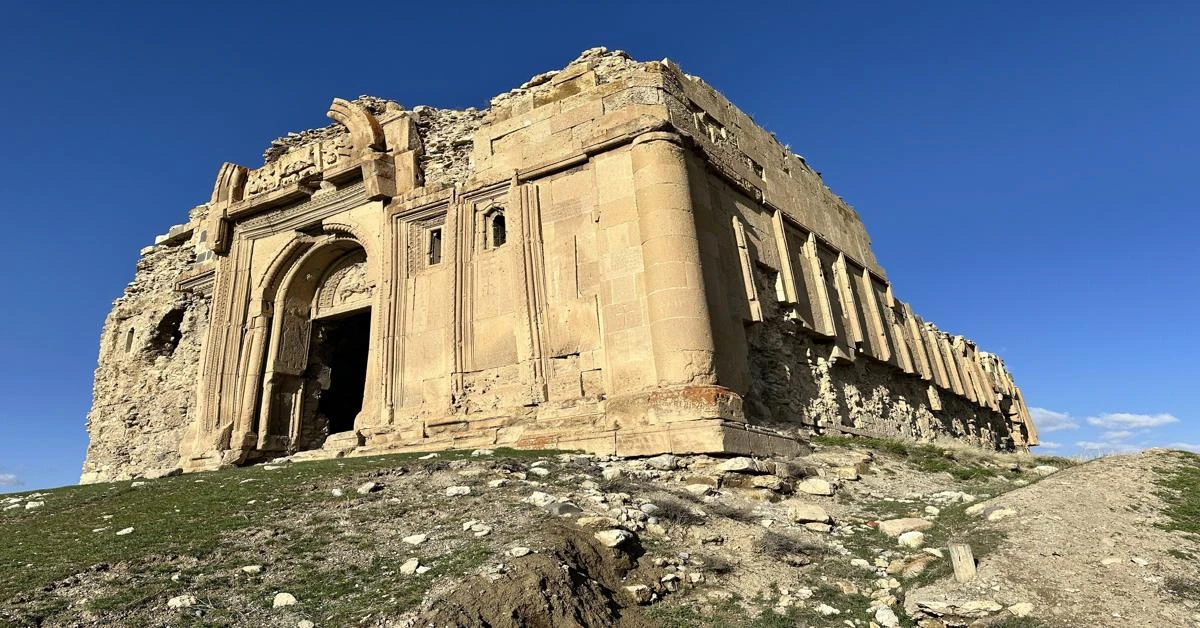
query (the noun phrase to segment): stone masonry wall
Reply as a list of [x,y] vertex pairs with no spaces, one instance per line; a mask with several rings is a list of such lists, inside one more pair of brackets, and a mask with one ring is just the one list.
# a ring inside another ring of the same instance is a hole
[[208,326],[209,304],[208,296],[174,290],[177,279],[193,265],[196,248],[190,237],[169,240],[144,250],[134,277],[107,317],[101,335],[99,365],[95,373],[93,406],[88,415],[89,446],[80,482],[85,483],[167,475],[179,470],[179,446],[193,413],[202,344]]
[[920,377],[863,356],[849,364],[838,364],[829,357],[829,344],[819,342],[783,316],[773,296],[774,286],[759,282],[764,321],[747,328],[751,381],[745,408],[752,422],[789,432],[804,428],[836,434],[836,425],[882,436],[896,436],[923,441],[951,438],[984,448],[1006,450],[1013,446],[1007,439],[1010,430],[1003,415],[951,394],[936,395],[940,408],[934,408],[929,395],[930,384]]
[[[549,243],[545,259],[576,270],[593,256],[602,261],[613,243],[637,242],[640,225],[619,223],[620,210],[635,208],[635,170],[615,141],[627,135],[679,135],[687,151],[705,294],[712,319],[714,383],[743,396],[748,422],[793,435],[830,428],[927,440],[950,437],[988,448],[1010,448],[1015,423],[1028,418],[1020,394],[998,358],[977,351],[967,340],[931,331],[928,339],[907,304],[894,300],[884,269],[874,257],[866,229],[854,209],[831,191],[808,163],[707,84],[667,61],[637,62],[623,52],[594,47],[561,69],[540,74],[479,109],[406,108],[392,100],[362,96],[346,106],[364,108],[382,128],[390,151],[369,154],[379,162],[394,164],[408,187],[382,208],[470,202],[482,211],[509,177],[534,191],[520,203],[539,208],[544,223],[510,224],[514,237],[536,226],[538,243]],[[141,253],[135,276],[105,321],[88,425],[90,441],[81,481],[96,482],[177,472],[187,429],[196,423],[202,350],[209,325],[209,297],[224,231],[208,232],[209,205],[218,227],[228,207],[286,192],[288,202],[337,192],[347,173],[337,174],[351,145],[353,120],[330,113],[337,123],[280,137],[264,153],[265,168],[250,170],[229,164],[221,172],[243,175],[218,181],[211,200]],[[477,370],[463,375],[455,408],[486,407],[520,397],[507,388],[525,390],[514,348],[468,350]],[[432,404],[433,412],[446,412],[441,400],[450,396],[444,330],[432,324],[405,337],[404,349],[422,357],[407,363],[427,366],[398,397]],[[587,396],[589,413],[604,414],[602,388],[579,381],[581,366],[549,363],[548,388],[556,401],[556,381],[571,381],[569,398]],[[595,311],[593,290],[574,273],[552,323],[577,327],[570,316]],[[576,362],[590,360],[593,376],[620,371],[618,338],[610,333],[603,348],[565,355]],[[470,321],[483,339],[511,335],[511,312],[482,308],[491,318]],[[434,295],[433,271],[416,278],[422,300]],[[513,246],[481,263],[521,263]],[[453,282],[443,267],[445,293],[474,276],[467,272]],[[644,278],[636,270],[625,284],[636,292]],[[514,304],[479,293],[471,302]],[[414,307],[437,311],[437,304],[419,300]],[[555,299],[560,282],[554,274],[548,284]],[[322,181],[321,169],[333,167],[337,176]],[[1014,445],[1037,444],[1036,433]],[[495,280],[479,283],[497,293]],[[522,398],[523,413],[537,414]],[[320,193],[304,189],[320,181]]]

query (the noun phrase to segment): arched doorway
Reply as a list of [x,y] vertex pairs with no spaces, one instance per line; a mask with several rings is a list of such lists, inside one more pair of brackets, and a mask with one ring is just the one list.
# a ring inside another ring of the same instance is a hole
[[358,242],[349,237],[329,236],[317,240],[280,279],[273,303],[273,320],[270,347],[263,365],[263,389],[257,429],[259,457],[319,448],[333,435],[353,433],[366,406],[371,372],[369,359],[374,282],[369,276],[366,252]]

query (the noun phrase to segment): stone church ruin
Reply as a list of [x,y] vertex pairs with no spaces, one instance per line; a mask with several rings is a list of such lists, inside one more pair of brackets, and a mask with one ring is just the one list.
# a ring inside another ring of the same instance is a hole
[[141,253],[135,276],[105,321],[88,427],[90,440],[82,482],[218,468],[308,451],[317,456],[501,446],[562,449],[631,455],[690,453],[788,454],[800,451],[802,435],[831,431],[933,440],[951,438],[995,449],[1027,448],[1038,440],[1020,391],[999,358],[922,320],[895,293],[856,212],[825,186],[817,172],[708,85],[668,62],[637,62],[620,52],[592,49],[560,71],[541,74],[480,110],[411,109],[374,97],[332,101],[329,127],[287,135],[271,144],[259,169],[226,163],[219,169],[211,198]]

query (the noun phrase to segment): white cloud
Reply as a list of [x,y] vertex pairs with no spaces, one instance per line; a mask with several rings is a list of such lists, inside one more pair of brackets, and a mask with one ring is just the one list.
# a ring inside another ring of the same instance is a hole
[[1174,442],[1176,443],[1171,443],[1166,447],[1173,449],[1180,449],[1190,451],[1196,453],[1200,453],[1200,443]]
[[0,473],[0,487],[8,487],[17,486],[22,483],[16,475],[11,473]]
[[1088,417],[1086,420],[1088,424],[1101,427],[1112,428],[1137,429],[1148,429],[1178,422],[1179,419],[1170,414],[1163,413],[1154,415],[1126,413],[1106,413],[1098,416]]
[[1106,431],[1102,433],[1101,438],[1104,441],[1120,441],[1125,440],[1132,436],[1134,432],[1127,430],[1120,430],[1116,431]]
[[1049,450],[1056,450],[1061,448],[1062,446],[1060,443],[1047,441],[1040,441],[1038,446],[1042,449]]
[[1079,427],[1079,423],[1068,414],[1037,407],[1034,407],[1029,409],[1031,417],[1037,430],[1042,433],[1046,433],[1069,429],[1075,429]]
[[1141,451],[1142,447],[1137,446],[1127,443],[1113,442],[1079,441],[1074,444],[1081,449],[1088,453],[1093,453],[1101,455],[1119,453],[1133,453]]

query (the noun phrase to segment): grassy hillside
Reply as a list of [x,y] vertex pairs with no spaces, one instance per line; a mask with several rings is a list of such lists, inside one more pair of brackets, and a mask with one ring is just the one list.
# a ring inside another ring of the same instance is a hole
[[[266,465],[152,480],[75,487],[0,497],[0,626],[381,626],[421,622],[439,625],[818,626],[868,625],[890,608],[899,626],[916,625],[902,608],[912,593],[941,588],[952,572],[943,550],[951,541],[970,543],[987,578],[990,556],[1002,557],[1012,539],[1012,517],[993,524],[989,498],[1017,494],[1036,504],[1040,481],[1057,475],[1047,464],[1066,469],[1072,462],[868,439],[818,438],[813,456],[784,461],[729,465],[703,456],[630,461],[556,452],[444,452],[434,457],[406,455]],[[1194,533],[1194,468],[1160,456],[1161,534]],[[991,590],[1005,610],[991,614],[992,626],[1059,626],[1051,616],[1018,616],[1006,608],[1025,600]],[[921,544],[906,548],[880,530],[880,522],[902,518],[928,522]],[[1177,599],[1190,594],[1196,582],[1176,574],[1169,582]],[[832,520],[821,524],[797,513],[813,506]],[[1003,592],[1022,588],[997,579]],[[1195,552],[1172,543],[1179,557]]]

